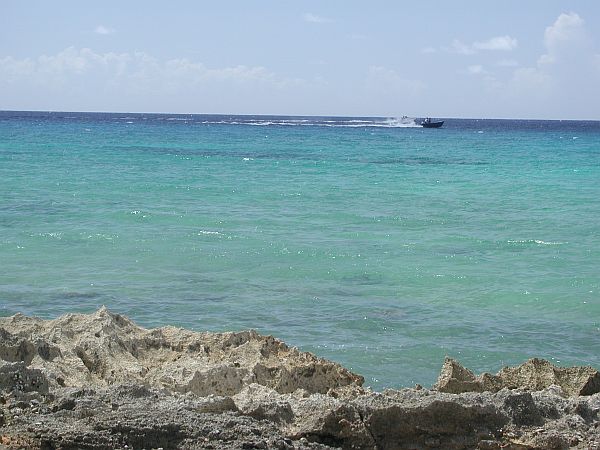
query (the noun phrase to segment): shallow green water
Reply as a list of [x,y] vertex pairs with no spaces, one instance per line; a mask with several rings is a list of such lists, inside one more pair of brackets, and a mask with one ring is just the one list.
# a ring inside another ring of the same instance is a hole
[[367,384],[377,388],[433,383],[446,354],[475,370],[493,370],[537,355],[564,364],[600,364],[600,123],[448,120],[443,130],[426,130],[378,120],[318,119],[276,124],[263,118],[71,114],[23,114],[0,112],[0,316],[21,313],[50,317],[73,311],[91,312],[103,304],[145,326],[172,324],[200,330],[234,330],[252,328],[341,363],[364,375]]

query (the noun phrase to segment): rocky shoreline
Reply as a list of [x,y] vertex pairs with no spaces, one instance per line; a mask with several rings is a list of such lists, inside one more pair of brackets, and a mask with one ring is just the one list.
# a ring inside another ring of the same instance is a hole
[[600,373],[592,367],[560,368],[537,358],[516,367],[503,368],[498,374],[476,375],[449,358],[444,362],[438,382],[430,389],[416,388],[375,392],[362,387],[363,378],[340,365],[290,347],[275,338],[250,331],[235,333],[204,333],[169,327],[145,330],[124,317],[103,308],[91,315],[69,314],[50,321],[17,315],[0,319],[0,448],[73,449],[153,448],[174,449],[276,448],[284,449],[362,448],[367,449],[600,449]]

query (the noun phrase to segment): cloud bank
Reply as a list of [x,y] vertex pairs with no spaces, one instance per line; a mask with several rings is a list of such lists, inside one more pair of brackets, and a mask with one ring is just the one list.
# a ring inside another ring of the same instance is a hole
[[[11,103],[20,104],[24,98],[36,103],[44,100],[44,106],[37,103],[26,107],[34,109],[144,110],[148,111],[163,110],[171,105],[186,104],[190,110],[216,111],[221,109],[223,104],[244,103],[244,98],[254,97],[263,92],[268,104],[268,97],[302,88],[305,82],[300,79],[281,77],[262,66],[251,66],[239,65],[230,67],[210,68],[201,63],[184,58],[161,60],[145,52],[123,53],[100,53],[88,48],[70,47],[54,55],[44,55],[37,58],[17,59],[9,56],[0,59],[0,90],[7,93],[0,108],[11,108]],[[101,104],[96,106],[99,98]]]

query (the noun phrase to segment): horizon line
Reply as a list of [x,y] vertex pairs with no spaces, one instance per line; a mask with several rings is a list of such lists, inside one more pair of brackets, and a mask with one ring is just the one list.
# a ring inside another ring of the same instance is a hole
[[[317,114],[310,114],[306,115],[298,114],[275,114],[227,113],[209,113],[171,112],[109,111],[96,111],[53,110],[38,109],[26,110],[0,109],[0,113],[59,113],[92,114],[129,114],[166,115],[211,116],[238,116],[261,117],[303,117],[326,118],[398,118],[405,115],[345,115],[333,114],[329,115]],[[534,118],[487,117],[467,117],[433,116],[429,115],[427,116],[406,116],[410,118],[416,118],[433,117],[441,119],[474,120],[500,120],[543,121],[572,121],[599,122],[600,119],[580,119]]]

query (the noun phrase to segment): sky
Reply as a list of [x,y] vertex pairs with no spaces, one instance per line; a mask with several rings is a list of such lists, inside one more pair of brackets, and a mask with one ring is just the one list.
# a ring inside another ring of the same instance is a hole
[[404,1],[305,0],[133,1],[0,0],[0,110],[29,110],[360,116],[398,117],[402,115],[477,118],[600,119],[600,0]]

